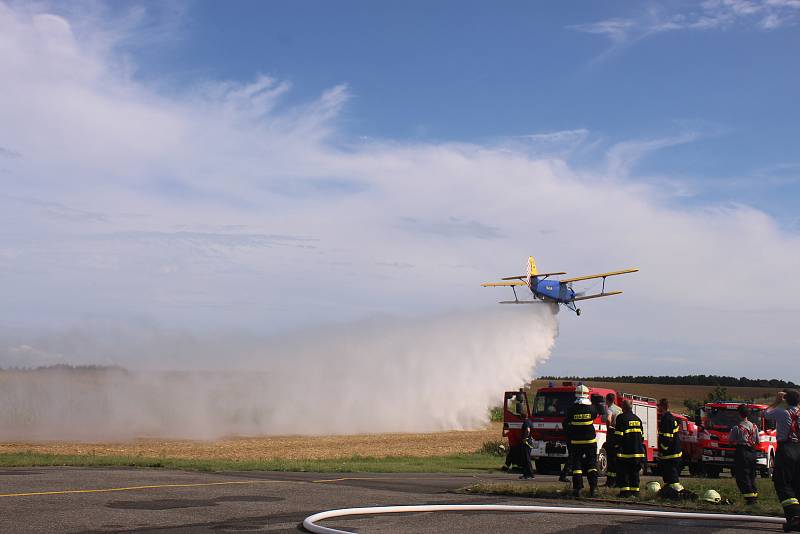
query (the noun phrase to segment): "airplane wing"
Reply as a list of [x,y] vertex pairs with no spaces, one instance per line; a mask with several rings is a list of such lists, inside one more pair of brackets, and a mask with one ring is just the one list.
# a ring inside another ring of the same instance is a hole
[[617,295],[622,293],[622,291],[612,291],[614,292],[609,292],[590,295],[583,296],[574,298],[573,301],[578,301],[590,299],[610,296]]
[[[551,272],[549,273],[537,273],[532,276],[537,277],[545,277],[552,276],[568,274],[565,272]],[[508,277],[501,278],[501,280],[518,280],[516,279],[523,280],[529,278],[523,274],[522,276],[518,276]]]
[[490,282],[482,283],[481,286],[486,287],[490,287],[513,286],[527,286],[527,283],[523,281],[506,281],[502,282]]
[[566,283],[586,280],[600,278],[607,278],[605,277],[620,275],[629,273],[638,272],[639,269],[628,269],[626,270],[615,271],[597,274],[578,277],[560,280],[558,281],[562,283]]

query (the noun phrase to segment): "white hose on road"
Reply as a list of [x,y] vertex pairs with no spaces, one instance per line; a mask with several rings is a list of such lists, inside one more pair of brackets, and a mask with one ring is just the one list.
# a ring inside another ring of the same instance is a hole
[[321,526],[315,522],[327,519],[355,515],[370,515],[375,514],[450,511],[515,512],[561,513],[574,514],[594,514],[683,519],[767,523],[782,524],[786,521],[782,518],[775,517],[728,514],[679,512],[634,509],[612,508],[574,507],[526,505],[498,505],[456,504],[454,505],[414,505],[350,508],[319,512],[308,517],[303,522],[304,528],[313,533],[320,534],[354,534],[350,532]]

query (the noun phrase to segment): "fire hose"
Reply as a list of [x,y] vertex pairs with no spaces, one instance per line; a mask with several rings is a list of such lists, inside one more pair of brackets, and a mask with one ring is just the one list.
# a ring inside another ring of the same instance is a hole
[[606,515],[698,520],[783,524],[785,520],[779,517],[755,516],[736,514],[696,513],[616,508],[571,507],[531,505],[455,504],[453,505],[412,505],[348,508],[320,512],[307,517],[303,522],[303,527],[312,533],[321,534],[353,534],[352,532],[325,527],[316,524],[317,521],[345,516],[399,513],[415,513],[449,511],[552,513]]

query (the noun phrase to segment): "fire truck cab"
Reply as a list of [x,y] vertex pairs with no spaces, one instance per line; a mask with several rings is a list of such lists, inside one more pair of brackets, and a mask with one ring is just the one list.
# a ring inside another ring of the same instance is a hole
[[773,423],[765,419],[767,405],[723,401],[708,403],[703,406],[700,413],[702,425],[698,438],[698,443],[702,451],[702,464],[705,475],[713,478],[718,477],[724,468],[733,469],[735,451],[735,447],[728,442],[728,435],[732,427],[738,424],[740,419],[737,410],[741,404],[746,404],[751,410],[749,420],[759,427],[759,443],[757,449],[757,464],[762,477],[769,478],[772,474],[777,445],[776,431]]
[[[575,401],[575,383],[565,382],[558,386],[552,384],[537,391],[532,404],[528,403],[527,393],[523,390],[505,393],[503,436],[507,437],[511,451],[520,444],[520,429],[525,416],[530,416],[532,424],[532,458],[535,462],[537,471],[541,473],[559,472],[567,460],[568,454],[565,434],[562,427],[562,423],[568,409]],[[620,404],[622,398],[630,399],[633,403],[634,413],[640,417],[643,423],[645,445],[648,463],[653,461],[657,450],[657,411],[655,399],[622,393],[609,389],[589,387],[591,404],[596,408],[598,414],[594,422],[597,435],[598,452],[597,461],[598,474],[605,475],[608,466],[606,448],[607,426],[605,420],[606,407],[605,398],[608,393],[613,393]]]

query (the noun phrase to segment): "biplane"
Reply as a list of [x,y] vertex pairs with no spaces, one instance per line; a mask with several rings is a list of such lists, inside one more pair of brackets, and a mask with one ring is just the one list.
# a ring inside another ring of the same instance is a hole
[[[490,282],[482,283],[482,287],[512,287],[515,299],[511,301],[500,301],[501,304],[530,304],[544,301],[556,304],[561,304],[573,311],[579,316],[582,312],[575,303],[585,300],[622,294],[622,291],[605,291],[606,278],[635,272],[639,269],[628,269],[597,274],[563,279],[550,279],[550,277],[564,275],[568,273],[560,272],[538,273],[534,258],[530,256],[528,263],[527,274],[502,278],[500,282]],[[573,283],[594,279],[602,279],[602,287],[599,293],[587,295],[583,292],[577,292],[572,288]],[[516,288],[520,286],[527,286],[533,295],[533,300],[519,300]]]

